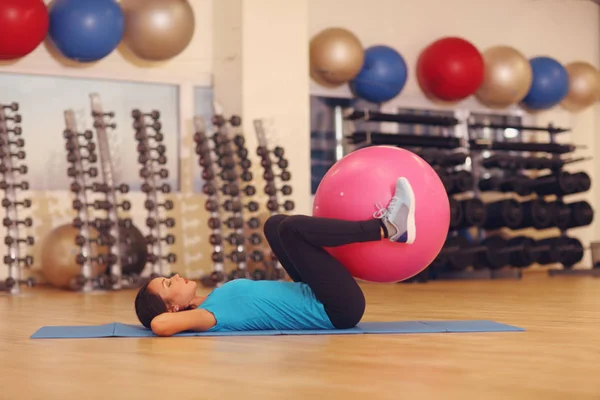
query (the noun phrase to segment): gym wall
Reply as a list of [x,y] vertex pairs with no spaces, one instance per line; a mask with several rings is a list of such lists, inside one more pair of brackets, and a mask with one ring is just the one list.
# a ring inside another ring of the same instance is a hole
[[[195,0],[190,2],[194,8],[196,23],[194,38],[188,47],[179,55],[168,62],[149,64],[130,56],[122,44],[115,52],[98,62],[87,65],[70,62],[57,55],[52,47],[45,42],[32,53],[17,62],[0,62],[0,85],[2,89],[2,102],[18,101],[21,107],[23,134],[26,144],[28,174],[23,177],[30,183],[31,189],[26,195],[32,199],[32,208],[19,210],[20,217],[33,217],[34,223],[27,233],[36,239],[32,254],[35,260],[32,270],[38,281],[43,281],[43,276],[36,274],[40,269],[40,253],[44,238],[56,226],[70,222],[76,216],[71,206],[73,197],[69,189],[71,180],[66,173],[67,166],[65,144],[62,133],[65,128],[63,112],[72,107],[87,130],[92,128],[89,94],[93,91],[101,95],[105,110],[117,112],[117,129],[111,133],[114,147],[112,151],[117,177],[122,182],[130,184],[132,190],[125,197],[132,202],[132,210],[126,214],[143,233],[148,234],[144,223],[147,213],[143,206],[146,195],[138,191],[140,185],[138,157],[130,113],[136,107],[147,112],[157,108],[162,112],[161,121],[167,149],[169,180],[174,193],[166,197],[175,201],[176,205],[173,216],[177,219],[176,227],[171,233],[177,238],[172,250],[179,256],[172,269],[193,276],[202,272],[198,269],[202,266],[201,253],[210,254],[205,225],[208,216],[204,214],[203,202],[194,198],[202,197],[200,171],[194,151],[192,119],[195,115],[202,114],[209,118],[212,107],[212,0]],[[0,267],[0,279],[5,279],[8,270]]]
[[[309,37],[313,36],[325,28],[337,26],[349,29],[360,39],[364,47],[380,44],[391,46],[403,56],[408,66],[408,80],[402,92],[394,99],[384,104],[382,111],[395,113],[399,107],[433,109],[449,109],[442,105],[434,104],[424,96],[417,83],[415,68],[420,52],[433,41],[445,36],[461,36],[473,43],[481,51],[496,45],[513,46],[529,58],[542,55],[553,57],[563,64],[579,60],[590,62],[593,66],[600,67],[600,7],[591,1],[549,0],[545,1],[515,0],[496,1],[460,0],[437,1],[433,0],[411,1],[379,0],[368,3],[358,0],[346,0],[342,3],[334,0],[309,0]],[[600,126],[600,106],[597,104],[580,113],[572,114],[559,107],[535,114],[526,113],[517,106],[505,111],[523,113],[524,120],[536,124],[544,125],[552,121],[557,126],[571,127],[573,132],[557,136],[557,142],[568,142],[587,146],[587,150],[578,151],[577,155],[591,156],[600,152],[600,141],[596,139]],[[599,188],[595,182],[600,176],[600,162],[597,158],[570,166],[567,170],[584,170],[593,178],[592,190],[581,195],[570,196],[569,200],[585,199],[595,208],[600,207]],[[311,95],[348,97],[350,93],[346,85],[335,89],[327,89],[311,80]],[[600,235],[600,224],[597,218],[592,225],[584,228],[574,229],[571,234],[588,243]],[[457,104],[455,108],[475,111],[486,111],[485,107],[472,97]],[[581,265],[591,265],[588,251]],[[539,133],[538,138],[545,141],[549,137],[544,133]],[[392,132],[394,124],[380,129]]]

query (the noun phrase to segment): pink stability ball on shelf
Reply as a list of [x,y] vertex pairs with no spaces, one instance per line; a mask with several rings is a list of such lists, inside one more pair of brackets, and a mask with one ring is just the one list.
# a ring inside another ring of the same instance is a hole
[[386,207],[394,194],[396,179],[401,176],[407,178],[412,185],[415,197],[416,240],[412,244],[394,243],[386,239],[380,241],[360,243],[328,248],[326,249],[349,270],[355,278],[370,282],[387,283],[403,281],[421,272],[434,260],[441,250],[448,234],[450,218],[450,209],[448,196],[438,175],[430,165],[417,155],[407,150],[389,146],[372,146],[352,152],[333,165],[323,178],[316,192],[313,208],[313,215],[319,217],[353,220],[365,220],[373,218],[373,213],[377,210],[376,203]]

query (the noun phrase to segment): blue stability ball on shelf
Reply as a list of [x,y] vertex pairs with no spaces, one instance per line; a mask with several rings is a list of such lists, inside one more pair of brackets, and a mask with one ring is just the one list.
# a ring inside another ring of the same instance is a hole
[[407,80],[408,71],[406,63],[402,56],[395,50],[387,46],[380,45],[371,47],[365,49],[365,60],[362,68],[358,75],[350,82],[350,87],[356,96],[368,101],[375,103],[381,103],[390,100],[399,94],[403,88]]
[[567,94],[569,89],[569,78],[566,69],[555,59],[548,57],[537,57],[531,59],[530,62],[533,74],[533,81],[528,93],[521,102],[528,108],[534,110],[542,110],[551,108],[560,103]]
[[57,49],[67,58],[81,62],[92,62],[104,58],[116,49],[122,39],[124,31],[124,14],[119,4],[114,0],[55,0],[49,9],[50,20],[49,36]]

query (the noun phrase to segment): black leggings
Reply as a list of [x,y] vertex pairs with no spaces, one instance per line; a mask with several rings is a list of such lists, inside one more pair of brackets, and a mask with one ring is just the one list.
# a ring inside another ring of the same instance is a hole
[[357,222],[297,215],[293,216],[273,215],[264,223],[264,233],[274,253],[292,280],[306,283],[312,290],[317,298],[324,306],[326,312],[334,326],[339,329],[353,328],[361,319],[365,310],[365,299],[362,291],[348,270],[322,247],[333,247],[358,242],[381,241],[381,225],[378,219]]

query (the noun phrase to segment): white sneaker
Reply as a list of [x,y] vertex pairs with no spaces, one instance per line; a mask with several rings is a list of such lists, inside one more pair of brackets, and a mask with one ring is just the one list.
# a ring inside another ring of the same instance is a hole
[[386,209],[377,204],[378,210],[373,215],[375,218],[382,219],[386,226],[392,226],[396,231],[388,237],[390,241],[410,244],[413,243],[416,237],[415,212],[415,197],[412,187],[406,178],[402,177],[397,179],[395,193]]

